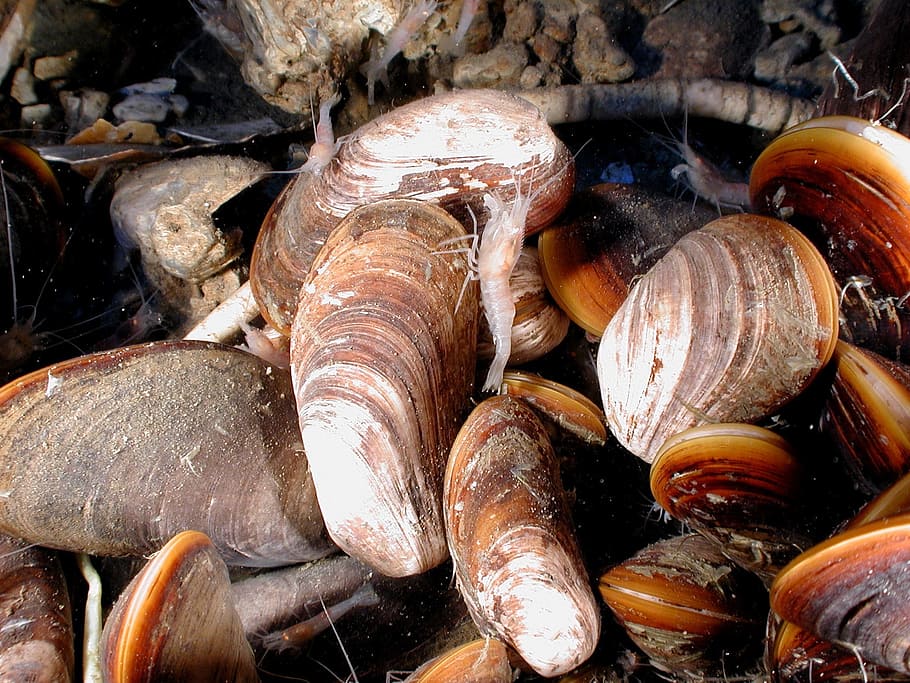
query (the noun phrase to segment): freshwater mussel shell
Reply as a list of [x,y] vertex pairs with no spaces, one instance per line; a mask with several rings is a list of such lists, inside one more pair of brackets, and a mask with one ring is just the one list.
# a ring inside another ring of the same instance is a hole
[[561,485],[558,462],[543,425],[526,405],[508,396],[495,396],[479,404],[467,419],[453,445],[446,470],[444,498],[447,536],[458,586],[481,633],[497,637],[510,646],[539,674],[550,677],[569,671],[587,659],[596,647],[600,630],[599,612],[590,588],[571,521],[567,499]]
[[175,341],[150,343],[84,356],[33,372],[0,389],[0,421],[5,435],[0,445],[0,526],[6,533],[45,546],[98,555],[146,555],[157,550],[175,534],[190,527],[206,532],[230,564],[261,566],[278,565],[313,560],[331,551],[298,435],[290,375],[241,350],[212,343]]
[[839,340],[831,363],[832,379],[820,420],[821,430],[836,446],[856,486],[866,492],[878,492],[888,487],[910,469],[910,370],[902,364]]
[[184,531],[172,538],[144,567],[118,599],[105,624],[102,636],[102,664],[105,680],[121,683],[153,683],[157,681],[182,681],[217,680],[251,683],[258,681],[254,656],[232,602],[227,568],[211,541],[200,531]]
[[907,608],[910,598],[910,515],[905,514],[851,528],[805,551],[780,571],[771,587],[770,597],[773,610],[784,619],[800,626],[825,640],[845,644],[867,660],[903,672],[910,672],[910,612]]
[[621,444],[649,463],[665,440],[682,429],[710,422],[754,422],[773,413],[807,387],[831,357],[836,342],[839,292],[821,255],[801,233],[779,220],[755,215],[741,214],[722,217],[684,236],[636,284],[604,332],[598,351],[597,364],[606,421]]
[[[861,298],[850,296],[852,287],[859,285],[868,291],[874,301],[900,300],[910,289],[910,140],[888,128],[863,119],[841,116],[830,116],[810,120],[792,128],[771,142],[754,163],[750,179],[750,191],[754,210],[784,218],[804,231],[824,255],[837,282],[845,288],[844,314],[846,331],[857,325],[863,338],[867,327],[876,330],[881,324],[874,311],[863,305]],[[910,351],[910,340],[896,332],[899,353]],[[890,339],[878,344],[872,339],[875,349],[888,355],[896,350],[887,348]],[[899,306],[891,315],[903,320]],[[863,315],[877,317],[869,322]]]
[[514,679],[509,661],[507,649],[502,643],[494,638],[484,638],[475,640],[453,648],[421,666],[405,679],[404,683],[509,683]]
[[651,466],[650,483],[655,499],[669,514],[715,542],[725,555],[742,567],[755,573],[769,584],[778,570],[808,544],[806,534],[799,529],[799,500],[805,493],[804,473],[793,449],[784,438],[765,428],[748,424],[718,424],[693,427],[672,437],[664,443]]
[[763,591],[758,581],[721,554],[713,542],[697,534],[689,534],[655,542],[600,576],[599,589],[602,597],[630,638],[650,659],[653,665],[662,671],[700,675],[716,674],[721,667],[721,652],[731,656],[726,660],[730,665],[760,638],[764,628]]
[[606,443],[607,433],[603,412],[593,401],[571,387],[526,371],[514,370],[504,372],[500,393],[524,400],[539,416],[554,423],[561,429],[588,443],[602,445]]
[[397,108],[363,126],[342,141],[334,161],[316,177],[305,173],[294,179],[276,201],[264,221],[252,258],[251,277],[253,291],[266,319],[275,327],[288,334],[297,301],[298,292],[316,254],[332,228],[354,208],[387,198],[411,198],[433,202],[454,213],[464,224],[471,226],[470,206],[481,228],[489,215],[483,204],[483,194],[494,192],[508,202],[518,194],[534,197],[527,216],[526,233],[531,234],[548,224],[566,205],[574,184],[574,163],[571,153],[557,137],[536,107],[509,93],[491,90],[455,91],[425,98]]
[[594,337],[599,337],[616,311],[625,299],[635,278],[643,274],[683,235],[706,224],[716,216],[714,210],[631,185],[603,183],[574,194],[562,216],[539,235],[538,244],[543,277],[552,296],[573,321]]
[[441,563],[447,557],[441,501],[444,465],[473,388],[479,308],[476,287],[468,287],[455,311],[468,267],[462,255],[438,250],[438,244],[466,234],[460,223],[438,206],[415,200],[386,200],[355,209],[329,236],[302,288],[291,342],[291,363],[300,426],[321,508],[330,534],[343,550],[388,576],[404,576],[422,572]]

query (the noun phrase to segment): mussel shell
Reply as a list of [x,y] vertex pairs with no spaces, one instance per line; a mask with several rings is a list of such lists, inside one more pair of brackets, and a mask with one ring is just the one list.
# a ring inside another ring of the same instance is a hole
[[0,526],[6,533],[41,545],[99,555],[148,555],[184,528],[204,529],[229,563],[254,566],[290,564],[319,558],[333,549],[326,536],[298,432],[290,376],[240,349],[203,342],[156,342],[86,356],[38,370],[0,389],[0,492]]
[[[882,0],[875,5],[874,13],[855,41],[851,53],[844,61],[846,71],[862,91],[861,93],[839,73],[835,72],[825,91],[819,99],[816,115],[820,117],[832,115],[848,115],[875,122],[887,113],[885,123],[904,135],[910,135],[910,109],[902,103],[906,90],[906,64],[910,63],[910,43],[906,39],[910,32],[910,6],[903,0]],[[879,91],[867,97],[866,92]]]
[[[836,681],[840,683],[898,683],[910,680],[907,675],[866,661],[848,648],[819,638],[812,633],[789,622],[782,622],[770,635],[765,657],[766,666],[774,683],[816,683],[820,681]],[[772,612],[771,619],[775,619]]]
[[603,412],[595,403],[579,392],[568,386],[528,372],[515,370],[504,372],[501,393],[521,399],[536,411],[538,415],[555,423],[561,429],[589,443],[603,445],[608,437]]
[[16,539],[2,536],[0,540],[0,681],[28,681],[69,682],[73,676],[74,662],[74,635],[66,578],[56,553],[47,549],[32,546]]
[[672,516],[714,541],[727,557],[769,583],[780,568],[808,544],[806,535],[798,531],[799,499],[805,493],[802,468],[792,448],[785,439],[767,429],[750,424],[718,424],[694,427],[669,438],[660,449],[651,467],[651,489],[656,501]]
[[439,204],[470,225],[467,207],[471,207],[482,227],[488,215],[482,196],[493,191],[509,202],[518,192],[533,197],[526,224],[527,235],[543,228],[560,212],[568,200],[574,184],[574,163],[571,153],[555,135],[537,108],[508,92],[490,90],[454,91],[418,100],[391,111],[363,126],[342,141],[334,161],[317,178],[305,173],[294,180],[277,199],[265,220],[253,254],[251,277],[254,293],[268,322],[285,333],[289,330],[301,284],[316,254],[332,228],[353,209],[364,204],[394,197],[420,199]]
[[649,463],[665,440],[682,429],[708,422],[753,422],[772,413],[804,390],[833,354],[837,330],[838,291],[820,254],[800,232],[778,220],[754,215],[739,214],[722,217],[683,237],[635,286],[604,332],[598,351],[598,373],[607,423],[621,444]]
[[839,340],[831,363],[833,378],[820,421],[821,429],[835,444],[856,485],[866,492],[877,492],[889,486],[910,469],[910,369],[901,364]]
[[599,589],[604,600],[634,643],[648,656],[655,667],[672,673],[703,674],[716,673],[721,666],[720,652],[732,656],[729,662],[757,641],[763,629],[764,614],[761,610],[761,590],[756,580],[724,557],[714,543],[696,533],[655,542],[600,576]]
[[200,532],[185,531],[172,538],[137,575],[117,601],[104,627],[102,664],[106,680],[127,683],[166,681],[229,681],[254,683],[259,680],[252,650],[244,636],[240,620],[231,602],[230,581],[226,566],[208,538]]
[[421,666],[405,679],[405,683],[510,683],[513,679],[512,671],[505,646],[494,638],[484,638],[469,642],[442,654]]
[[573,321],[593,336],[599,337],[626,297],[634,279],[644,273],[683,235],[704,225],[717,216],[713,209],[672,198],[631,185],[604,183],[576,193],[558,221],[540,234],[538,243],[543,277],[552,296]]
[[330,535],[345,551],[390,577],[420,573],[442,562],[447,555],[442,519],[441,496],[445,461],[473,386],[478,312],[477,287],[468,287],[456,313],[456,305],[466,274],[466,262],[462,255],[438,251],[439,243],[466,233],[460,223],[438,206],[414,200],[384,200],[354,210],[331,234],[304,284],[292,335],[291,360],[300,426],[321,507]]
[[904,672],[910,672],[910,610],[910,515],[901,515],[847,530],[804,552],[780,571],[771,588],[770,597],[772,607],[777,614],[826,640],[846,644],[867,660]]
[[592,594],[571,523],[567,500],[561,485],[557,459],[542,424],[528,407],[508,396],[495,396],[479,404],[467,419],[453,445],[446,470],[444,495],[447,536],[458,586],[481,632],[499,638],[512,647],[532,668],[545,677],[569,671],[589,658],[597,643],[600,628],[599,611]]
[[[814,119],[794,127],[772,141],[755,162],[750,176],[750,191],[754,210],[785,218],[806,233],[823,254],[839,284],[848,288],[857,284],[875,291],[875,299],[900,298],[910,290],[910,140],[894,131],[862,119],[836,116]],[[847,320],[864,312],[846,309]],[[902,339],[901,348],[907,351],[910,341]],[[876,328],[878,322],[866,323]]]

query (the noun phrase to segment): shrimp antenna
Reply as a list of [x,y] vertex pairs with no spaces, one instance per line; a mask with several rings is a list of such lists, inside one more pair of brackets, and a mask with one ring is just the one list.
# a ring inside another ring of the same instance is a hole
[[12,234],[12,225],[9,207],[9,202],[7,188],[5,180],[5,173],[3,169],[3,160],[0,158],[0,188],[2,188],[3,203],[6,222],[6,228],[11,282],[13,316],[14,322],[18,316],[17,287],[15,268],[15,263]]

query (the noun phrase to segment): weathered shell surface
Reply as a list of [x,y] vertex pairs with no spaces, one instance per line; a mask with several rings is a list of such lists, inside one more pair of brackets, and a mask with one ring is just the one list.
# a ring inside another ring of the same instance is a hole
[[604,332],[597,355],[598,372],[607,423],[621,444],[650,463],[664,440],[685,428],[708,422],[750,422],[766,416],[797,395],[815,376],[832,355],[836,339],[838,291],[821,256],[803,235],[783,222],[759,216],[731,214],[683,237],[635,286]]
[[499,91],[473,90],[453,92],[422,99],[394,110],[365,125],[343,141],[334,160],[317,178],[307,174],[297,177],[278,198],[266,218],[253,255],[251,280],[257,301],[271,324],[287,333],[297,301],[299,287],[310,268],[313,258],[333,227],[354,208],[383,199],[396,197],[420,199],[436,203],[468,222],[467,206],[471,207],[482,226],[488,214],[482,202],[484,193],[496,192],[508,203],[518,191],[534,195],[525,225],[527,234],[542,228],[560,212],[569,198],[574,182],[574,162],[568,149],[555,135],[537,108],[518,97]]
[[106,680],[127,683],[153,683],[157,681],[184,681],[217,680],[254,683],[259,680],[252,650],[244,637],[242,626],[232,602],[227,567],[208,538],[199,531],[185,531],[172,538],[138,574],[119,598],[105,624],[103,635],[103,668]]
[[551,295],[574,322],[596,337],[601,336],[609,321],[626,297],[634,279],[644,273],[683,235],[708,223],[716,214],[712,208],[669,197],[631,185],[604,183],[576,193],[557,222],[543,231],[538,240],[542,273]]
[[0,681],[28,681],[67,682],[72,679],[74,664],[74,635],[66,579],[56,553],[43,548],[31,547],[24,542],[0,535]]
[[291,344],[292,371],[302,433],[323,515],[331,537],[348,553],[388,575],[401,576],[424,571],[442,562],[447,554],[442,522],[441,495],[445,462],[473,385],[478,311],[476,286],[467,289],[456,313],[455,308],[465,275],[466,263],[461,255],[438,252],[439,242],[466,234],[459,222],[437,206],[413,200],[390,200],[367,205],[351,213],[330,236],[303,286]]
[[509,396],[498,396],[485,400],[469,416],[453,445],[446,472],[444,495],[447,533],[458,585],[481,632],[495,636],[515,648],[524,660],[541,675],[554,676],[578,666],[591,655],[599,637],[599,612],[590,588],[575,537],[555,455],[542,425],[529,408]]
[[0,442],[0,526],[5,532],[41,545],[100,555],[143,555],[156,551],[175,534],[189,527],[206,531],[229,563],[258,566],[289,564],[318,558],[333,549],[325,533],[297,429],[290,376],[235,348],[202,342],[160,342],[86,356],[37,371],[0,389],[0,426],[5,436]]

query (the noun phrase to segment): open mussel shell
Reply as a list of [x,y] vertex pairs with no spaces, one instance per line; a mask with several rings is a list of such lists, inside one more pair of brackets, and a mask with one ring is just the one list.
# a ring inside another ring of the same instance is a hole
[[[815,118],[792,128],[774,140],[757,159],[751,172],[750,189],[754,210],[785,218],[805,232],[823,253],[838,283],[845,288],[863,287],[874,300],[899,299],[910,290],[910,139],[894,131],[866,120],[842,116]],[[863,312],[869,313],[868,307],[845,297],[844,312],[846,330],[854,326],[878,328],[879,321],[862,321]],[[910,342],[900,339],[900,349],[908,350]],[[855,315],[861,319],[857,324],[850,321]]]
[[[508,282],[515,308],[515,314],[511,334],[511,352],[508,365],[518,365],[541,358],[560,344],[567,335],[570,323],[568,316],[553,301],[542,278],[537,248],[527,246],[522,249]],[[481,319],[478,357],[491,360],[496,353],[485,315]]]
[[713,542],[697,534],[690,534],[655,542],[600,576],[599,589],[604,600],[631,639],[650,659],[659,670],[690,675],[711,675],[719,673],[723,659],[730,666],[761,638],[767,606],[763,606],[764,592],[756,579],[723,556]]
[[527,217],[526,233],[536,232],[549,223],[566,205],[574,184],[574,159],[564,144],[557,138],[538,108],[514,95],[496,90],[463,90],[423,98],[393,110],[369,122],[341,142],[335,160],[317,177],[302,173],[281,193],[264,221],[252,258],[251,275],[252,288],[267,320],[280,331],[289,331],[300,287],[317,252],[333,227],[354,208],[384,199],[401,197],[432,201],[453,213],[470,226],[469,206],[482,227],[489,214],[483,203],[483,194],[494,192],[508,202],[519,192],[533,197]]
[[683,235],[704,225],[717,216],[713,209],[679,200],[632,185],[605,183],[576,193],[558,221],[540,234],[538,244],[543,277],[552,296],[573,321],[595,337],[599,337],[626,297],[634,279],[644,273]]
[[74,641],[70,605],[65,577],[56,553],[6,536],[0,536],[0,681],[39,681],[51,683],[64,683],[72,680],[74,665]]
[[523,400],[543,418],[554,423],[561,429],[588,443],[603,445],[608,437],[603,412],[595,403],[579,392],[568,386],[525,371],[514,370],[504,372],[500,393]]
[[455,311],[467,271],[462,255],[438,251],[440,242],[466,234],[460,223],[439,207],[415,200],[387,200],[356,209],[331,234],[304,283],[292,337],[291,362],[301,430],[323,515],[331,537],[347,552],[390,577],[420,573],[442,562],[447,556],[441,509],[442,478],[448,454],[473,387],[478,312],[477,287],[468,287]]
[[555,676],[575,668],[590,656],[598,641],[600,627],[599,612],[588,582],[570,518],[568,504],[561,486],[558,463],[544,427],[529,408],[509,396],[495,396],[478,405],[462,427],[452,448],[446,471],[444,497],[447,534],[458,586],[481,633],[499,638],[515,649],[525,662],[542,676]]
[[694,427],[672,437],[664,443],[651,466],[650,483],[655,500],[671,515],[717,543],[724,555],[769,583],[780,568],[808,545],[807,538],[796,523],[800,515],[798,501],[804,492],[802,468],[792,448],[784,438],[764,428],[748,424],[717,424]]
[[771,587],[771,606],[777,614],[826,640],[844,644],[864,659],[903,672],[910,672],[910,614],[907,609],[910,598],[910,515],[904,514],[849,529],[802,553],[781,570]]
[[148,555],[186,527],[205,531],[228,563],[255,566],[283,565],[315,559],[331,552],[298,432],[290,375],[239,349],[210,343],[181,341],[146,344],[86,356],[38,370],[0,389],[0,523],[6,533],[41,545],[99,555]]
[[856,485],[866,492],[880,491],[889,486],[910,469],[910,370],[902,364],[839,340],[832,361],[832,382],[826,398],[820,422],[822,433],[827,435],[836,446]]
[[460,645],[424,664],[405,679],[404,683],[511,683],[513,676],[506,648],[502,643],[494,638],[483,638]]
[[804,236],[784,222],[761,216],[741,214],[722,217],[685,236],[639,280],[604,332],[598,351],[597,366],[606,419],[618,442],[649,463],[665,440],[682,429],[710,422],[753,422],[768,415],[799,394],[811,382],[833,354],[837,331],[838,290],[820,254]]
[[105,624],[102,636],[102,666],[105,681],[121,683],[151,683],[159,681],[217,681],[254,682],[259,680],[252,650],[244,636],[241,622],[233,606],[227,567],[208,538],[200,532],[185,531],[172,538],[138,574],[119,598]]

